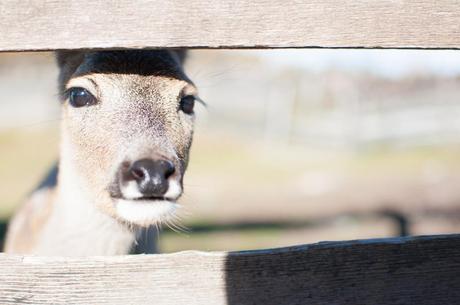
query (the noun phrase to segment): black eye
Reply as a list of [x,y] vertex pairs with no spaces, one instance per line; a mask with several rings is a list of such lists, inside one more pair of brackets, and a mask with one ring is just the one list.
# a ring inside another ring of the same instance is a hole
[[69,93],[69,102],[71,106],[76,107],[82,107],[91,105],[96,104],[96,99],[90,92],[83,88],[77,87],[70,89],[68,95]]
[[187,114],[193,114],[194,107],[196,98],[192,95],[188,95],[183,97],[182,96],[180,103],[180,110]]

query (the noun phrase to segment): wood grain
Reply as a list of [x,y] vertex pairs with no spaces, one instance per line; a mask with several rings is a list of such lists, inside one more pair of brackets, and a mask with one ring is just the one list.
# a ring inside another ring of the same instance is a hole
[[121,0],[113,1],[2,0],[0,4],[0,51],[45,50],[58,49],[105,48],[148,48],[170,47],[213,48],[268,48],[320,47],[331,48],[345,47],[362,48],[460,48],[460,18],[459,1],[451,0],[381,0],[377,1],[361,0],[313,0],[309,1],[287,0],[249,0],[219,1],[197,0],[179,1],[141,0],[137,1]]
[[403,238],[341,242],[331,242],[277,249],[227,253],[221,252],[209,253],[189,251],[175,254],[77,258],[20,256],[0,255],[0,304],[214,304],[262,304],[266,305],[303,304],[419,304],[460,304],[460,234],[411,238]]

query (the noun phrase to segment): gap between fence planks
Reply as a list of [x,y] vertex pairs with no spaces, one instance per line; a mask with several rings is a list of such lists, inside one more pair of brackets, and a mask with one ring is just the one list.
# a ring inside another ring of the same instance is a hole
[[267,250],[236,252],[204,252],[190,251],[172,254],[81,258],[43,257],[0,255],[0,304],[188,304],[208,304],[212,305],[229,304],[241,305],[250,304],[278,305],[291,304],[354,304],[418,304],[460,304],[460,235],[441,235],[410,238],[402,238],[332,242]]
[[25,1],[1,0],[0,5],[0,51],[21,51],[63,49],[148,48],[170,47],[231,48],[282,48],[315,47],[336,48],[340,47],[367,48],[460,48],[460,15],[459,2],[454,0],[381,0],[377,1],[361,0],[313,0],[307,1],[285,0],[243,0],[227,1],[189,0],[92,1],[88,0],[74,1],[29,0]]

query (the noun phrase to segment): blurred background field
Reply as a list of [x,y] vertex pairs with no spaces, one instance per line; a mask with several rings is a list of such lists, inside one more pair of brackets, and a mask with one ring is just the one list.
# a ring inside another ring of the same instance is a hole
[[[198,109],[197,125],[189,169],[186,175],[182,218],[189,231],[176,232],[165,229],[159,238],[161,251],[166,252],[189,249],[212,250],[229,250],[263,248],[329,240],[382,237],[409,234],[459,233],[460,229],[460,119],[460,55],[449,51],[306,50],[260,51],[208,51],[192,51],[187,66],[188,75],[196,82],[208,107]],[[57,74],[52,53],[0,54],[0,217],[5,221],[57,159],[59,110],[55,87]]]

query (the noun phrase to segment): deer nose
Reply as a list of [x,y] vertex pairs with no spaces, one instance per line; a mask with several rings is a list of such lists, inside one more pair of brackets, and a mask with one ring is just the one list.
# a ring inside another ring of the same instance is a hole
[[135,181],[138,187],[138,191],[145,197],[159,197],[164,195],[168,189],[168,179],[175,171],[175,166],[171,161],[165,160],[142,159],[134,162],[128,169],[125,175],[123,175],[124,182]]

